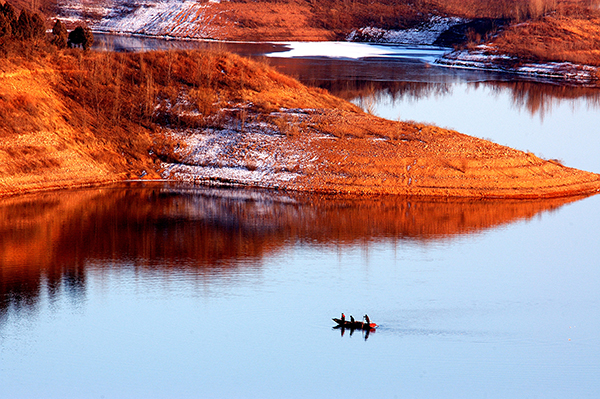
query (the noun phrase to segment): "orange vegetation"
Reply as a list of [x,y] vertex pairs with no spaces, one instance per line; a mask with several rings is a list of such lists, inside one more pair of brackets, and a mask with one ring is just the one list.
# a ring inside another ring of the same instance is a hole
[[343,39],[354,29],[370,26],[374,26],[385,29],[401,29],[411,27],[426,20],[440,9],[444,14],[449,9],[442,2],[430,1],[409,1],[385,0],[376,2],[365,0],[346,1],[342,0],[317,1],[305,0],[269,0],[263,1],[236,0],[222,3],[217,9],[224,12],[229,23],[226,30],[228,40],[328,40]]
[[91,143],[64,120],[64,115],[68,113],[64,102],[60,101],[52,87],[58,76],[56,72],[50,69],[19,67],[12,67],[0,74],[0,192],[9,193],[27,191],[34,189],[75,185],[87,182],[101,182],[115,180],[105,165],[96,161],[89,149]]
[[456,16],[467,18],[503,18],[518,22],[539,17],[556,10],[569,9],[571,2],[587,6],[597,2],[586,0],[397,0],[382,0],[374,2],[369,0],[328,0],[324,1],[306,0],[234,0],[211,5],[211,9],[216,18],[210,22],[217,27],[222,36],[214,38],[229,40],[261,41],[274,40],[301,40],[306,41],[344,39],[354,28],[373,27],[395,30],[409,28],[427,20],[433,15]]
[[[265,142],[262,150],[276,157],[292,154],[312,154],[305,162],[279,165],[295,174],[295,179],[264,186],[306,191],[432,196],[525,198],[562,196],[596,192],[600,187],[600,176],[539,159],[533,155],[436,127],[389,121],[362,112],[355,106],[320,89],[308,88],[262,64],[227,53],[202,51],[140,53],[134,54],[92,53],[70,50],[48,54],[34,61],[16,58],[2,63],[4,83],[0,87],[0,117],[7,121],[0,126],[0,193],[16,193],[38,189],[65,187],[143,177],[147,179],[159,177],[164,163],[187,163],[184,139],[166,135],[170,131],[202,133],[203,129],[227,130],[236,135],[236,147],[223,159],[212,160],[257,169],[259,161],[251,158],[253,133],[245,128],[247,122],[260,123],[275,132],[281,145],[271,147]],[[288,109],[301,109],[299,117],[289,114]]]
[[[182,15],[197,14],[198,29],[209,28],[213,39],[230,40],[328,40],[345,38],[352,30],[365,27],[375,27],[385,29],[400,29],[409,28],[427,20],[433,15],[454,16],[469,18],[505,18],[517,21],[538,17],[558,7],[559,0],[381,0],[377,1],[363,0],[231,0],[218,3],[213,2],[206,8],[207,0],[202,0],[193,5],[182,5]],[[102,0],[86,0],[79,15],[81,21],[97,22],[105,16],[101,11],[107,4]],[[49,0],[41,0],[31,3],[24,0],[14,0],[15,7],[37,8],[50,16],[60,14],[62,4]],[[187,26],[182,33],[178,31],[176,18],[171,17],[169,30],[165,34],[187,37],[194,34],[193,26]]]
[[551,13],[541,18],[529,21],[527,23],[512,25],[491,42],[496,52],[515,56],[524,61],[567,61],[573,63],[600,66],[600,8],[581,8],[574,6],[571,8],[567,8],[562,12]]

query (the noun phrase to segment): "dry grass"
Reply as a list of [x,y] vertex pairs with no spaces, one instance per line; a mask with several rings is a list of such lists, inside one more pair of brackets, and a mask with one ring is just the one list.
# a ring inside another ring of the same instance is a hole
[[512,25],[491,42],[498,52],[513,55],[524,61],[566,61],[581,64],[600,66],[600,10],[584,7],[576,1],[570,1],[561,4],[571,4],[571,7],[565,7],[563,11],[550,14],[523,24]]
[[3,120],[0,126],[0,192],[11,193],[76,184],[109,181],[117,177],[95,159],[91,151],[97,145],[65,122],[65,108],[53,86],[59,79],[55,71],[40,66],[35,70],[18,66],[9,67],[4,61],[1,68],[5,71],[0,77],[0,114]]
[[[253,141],[253,132],[245,127],[255,122],[264,122],[279,128],[283,142],[275,140],[295,154],[312,154],[320,160],[291,165],[303,177],[285,187],[296,190],[374,194],[389,193],[409,195],[530,197],[570,195],[593,191],[599,186],[599,176],[569,169],[511,149],[442,129],[381,119],[363,112],[357,107],[320,89],[309,88],[263,64],[220,51],[180,51],[141,53],[98,53],[68,50],[48,54],[34,62],[16,58],[0,62],[3,82],[0,86],[0,116],[11,123],[0,126],[0,162],[0,192],[13,192],[52,187],[61,187],[132,178],[160,176],[161,161],[174,161],[182,144],[165,136],[164,130],[199,131],[206,126],[228,130],[239,146]],[[250,171],[259,169],[261,164],[242,147],[237,161],[231,153],[217,160],[230,164],[239,161]],[[278,158],[283,148],[262,142],[263,151]]]
[[517,22],[528,19],[537,18],[544,15],[549,12],[557,10],[560,0],[459,0],[445,0],[436,2],[440,10],[449,14],[470,18],[503,18],[510,19]]
[[[319,89],[308,88],[266,66],[235,55],[217,51],[139,53],[135,54],[82,52],[77,49],[42,53],[36,57],[27,56],[0,59],[1,80],[0,94],[0,162],[0,191],[13,191],[12,186],[27,190],[37,185],[62,185],[73,161],[79,166],[71,169],[81,175],[76,182],[115,180],[144,176],[157,178],[161,161],[169,161],[178,145],[161,134],[162,128],[193,128],[211,126],[219,128],[225,121],[240,120],[243,126],[247,113],[221,111],[244,104],[251,104],[253,113],[266,114],[284,107],[335,108],[357,110],[354,106]],[[87,163],[98,166],[89,168],[90,173],[80,173]],[[289,134],[295,134],[294,125],[290,124]]]
[[[354,29],[370,26],[386,29],[402,29],[412,27],[426,20],[432,15],[445,15],[469,18],[500,18],[513,20],[518,22],[543,16],[552,11],[562,10],[559,0],[383,0],[375,2],[366,0],[347,1],[343,0],[316,1],[304,0],[262,0],[258,6],[256,1],[244,0],[236,0],[221,6],[221,10],[226,10],[231,24],[228,28],[230,39],[251,40],[327,40],[343,38]],[[589,0],[578,0],[588,5]]]

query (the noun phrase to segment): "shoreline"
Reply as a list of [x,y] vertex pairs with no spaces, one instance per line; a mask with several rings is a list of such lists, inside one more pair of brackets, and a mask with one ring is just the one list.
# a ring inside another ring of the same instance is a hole
[[564,62],[526,62],[504,54],[484,54],[485,48],[481,48],[477,51],[457,50],[443,56],[435,61],[436,65],[449,68],[466,69],[505,73],[533,79],[543,79],[551,83],[558,83],[563,82],[569,85],[587,87],[600,87],[600,67]]
[[[243,128],[235,123],[224,124],[220,129],[171,130],[171,139],[184,144],[172,156],[171,162],[162,163],[163,177],[203,185],[226,186],[243,186],[304,192],[358,195],[386,195],[457,198],[520,199],[549,198],[597,194],[600,190],[600,175],[567,167],[555,161],[541,159],[532,154],[438,127],[391,121],[370,115],[347,111],[325,110],[280,110],[267,115],[253,114],[251,109],[245,108],[246,118]],[[286,121],[285,131],[279,130],[278,123],[282,120]]]
[[105,189],[117,188],[130,189],[145,188],[149,185],[182,189],[205,189],[255,191],[273,194],[283,194],[307,196],[323,196],[327,198],[358,199],[387,198],[402,198],[429,201],[519,201],[555,200],[571,198],[575,200],[594,196],[600,193],[600,184],[581,190],[567,191],[550,195],[528,194],[503,195],[497,194],[475,196],[471,195],[446,195],[439,193],[435,194],[383,192],[370,192],[350,190],[322,189],[311,190],[283,187],[274,187],[222,181],[218,179],[194,180],[186,180],[163,178],[159,179],[130,179],[81,183],[60,185],[45,185],[20,191],[7,191],[0,189],[0,201],[5,199],[65,192],[94,189]]
[[[531,154],[436,126],[388,120],[366,113],[353,104],[336,97],[321,89],[311,88],[262,64],[233,54],[204,51],[180,51],[146,54],[66,51],[60,54],[61,64],[54,68],[39,65],[21,66],[8,62],[3,66],[11,73],[1,77],[7,83],[0,86],[0,95],[13,122],[2,127],[6,138],[0,146],[0,195],[52,189],[70,188],[134,180],[174,180],[198,184],[231,185],[314,193],[462,198],[551,198],[599,193],[600,175],[567,167]],[[129,93],[120,99],[111,93]],[[197,72],[190,74],[189,65],[195,66]],[[170,66],[171,74],[163,74]]]
[[[449,68],[497,72],[517,76],[521,78],[529,78],[534,81],[542,80],[549,83],[564,83],[572,86],[593,87],[600,87],[600,67],[586,65],[567,62],[527,62],[505,54],[484,54],[487,46],[481,45],[475,50],[454,50],[450,47],[440,46],[429,43],[420,43],[385,41],[355,41],[351,40],[337,41],[326,40],[310,41],[295,40],[267,41],[250,41],[172,36],[98,30],[93,31],[98,34],[154,40],[163,40],[169,42],[191,42],[217,44],[221,43],[228,44],[249,44],[284,45],[288,43],[352,43],[377,46],[419,46],[448,49],[448,53],[428,64]],[[165,50],[147,50],[151,51],[167,51]]]

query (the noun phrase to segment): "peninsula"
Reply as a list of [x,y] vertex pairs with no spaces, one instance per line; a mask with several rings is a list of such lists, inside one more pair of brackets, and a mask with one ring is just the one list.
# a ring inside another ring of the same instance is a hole
[[56,26],[49,38],[39,26],[41,19],[22,11],[13,28],[4,31],[0,72],[0,196],[41,190],[87,186],[127,180],[168,180],[206,185],[259,187],[279,190],[360,195],[390,194],[412,196],[487,198],[548,198],[597,193],[600,188],[600,175],[570,168],[557,162],[439,127],[381,119],[319,88],[310,88],[264,64],[221,51],[176,51],[129,53],[95,52],[74,48],[62,48],[63,29]]
[[417,195],[422,196],[498,198],[542,198],[596,193],[600,188],[600,175],[569,168],[556,161],[541,159],[534,155],[434,126],[386,120],[364,112],[354,105],[323,90],[307,87],[263,64],[224,52],[196,51],[176,51],[141,53],[100,53],[71,49],[45,52],[35,47],[20,48],[29,52],[27,57],[15,56],[0,60],[0,105],[2,120],[0,127],[0,194],[15,194],[37,190],[73,187],[136,179],[166,179],[199,184],[246,186],[327,193]]

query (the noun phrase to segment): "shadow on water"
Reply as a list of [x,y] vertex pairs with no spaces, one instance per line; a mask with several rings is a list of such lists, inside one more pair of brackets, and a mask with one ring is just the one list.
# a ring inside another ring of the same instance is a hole
[[136,270],[191,271],[201,278],[217,278],[229,269],[259,264],[261,259],[295,245],[311,245],[341,247],[369,246],[374,243],[410,241],[416,244],[449,240],[533,217],[542,212],[554,210],[578,198],[535,201],[509,201],[438,200],[394,197],[362,198],[345,198],[233,189],[193,188],[160,184],[121,186],[30,195],[0,200],[0,321],[5,317],[9,309],[26,311],[33,310],[42,294],[51,298],[62,292],[75,299],[85,296],[87,267],[116,267],[125,263]]

